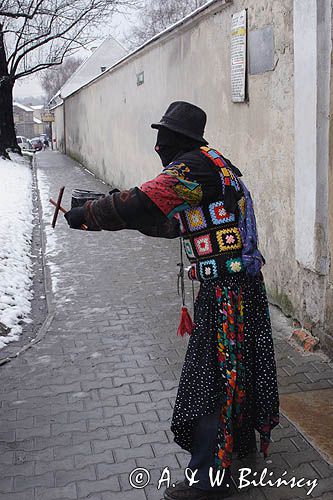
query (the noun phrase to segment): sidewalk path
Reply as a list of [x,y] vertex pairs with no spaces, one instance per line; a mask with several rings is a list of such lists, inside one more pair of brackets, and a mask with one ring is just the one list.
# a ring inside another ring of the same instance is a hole
[[[80,188],[106,191],[107,187],[61,153],[46,152],[38,155],[38,181],[42,199],[47,238],[46,254],[47,264],[52,278],[54,318],[43,339],[17,359],[1,367],[0,448],[0,500],[67,500],[88,498],[92,500],[153,500],[162,498],[163,494],[156,487],[161,471],[168,466],[173,482],[182,478],[182,468],[187,465],[188,457],[173,442],[169,427],[178,381],[186,347],[186,340],[177,337],[176,332],[180,309],[176,289],[178,242],[152,239],[131,231],[92,233],[70,230],[61,215],[54,233],[49,227],[51,211],[47,203],[49,195],[56,197],[61,184],[66,186],[63,206],[69,207],[72,188]],[[260,472],[265,466],[277,478],[287,469],[289,478],[320,479],[311,496],[305,496],[309,488],[271,487],[256,487],[236,493],[232,498],[267,499],[319,498],[325,500],[333,499],[333,474],[329,466],[284,416],[274,434],[270,457],[265,461],[257,455],[241,464],[235,462],[234,467],[248,467]],[[311,386],[319,381],[321,389],[332,387],[333,369],[318,356],[303,357],[292,349],[277,331],[283,327],[278,315],[274,314],[273,320],[277,327],[276,348],[282,393],[307,390],[305,381],[314,373],[324,375],[315,379]],[[150,485],[143,489],[132,489],[127,476],[136,467],[146,467],[151,473]]]

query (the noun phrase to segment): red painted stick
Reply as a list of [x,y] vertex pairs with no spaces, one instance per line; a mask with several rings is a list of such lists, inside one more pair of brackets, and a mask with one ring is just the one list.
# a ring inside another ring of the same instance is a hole
[[55,228],[56,223],[61,204],[62,199],[65,188],[65,186],[61,187],[59,192],[57,201],[55,205],[55,210],[52,222],[52,228]]
[[[57,208],[58,206],[58,213],[59,211],[65,214],[67,213],[67,209],[66,211],[60,204],[59,207],[56,201],[51,198],[50,198],[49,202],[54,206]],[[83,224],[81,227],[82,230],[88,230],[88,229],[87,225]],[[54,227],[53,225],[52,227]]]

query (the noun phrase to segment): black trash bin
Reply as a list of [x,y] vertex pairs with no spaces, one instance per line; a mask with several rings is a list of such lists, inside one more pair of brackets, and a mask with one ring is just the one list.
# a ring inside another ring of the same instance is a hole
[[71,208],[80,207],[78,206],[83,206],[86,201],[91,200],[96,200],[104,196],[105,196],[105,194],[96,192],[90,190],[74,189],[72,193],[71,206]]

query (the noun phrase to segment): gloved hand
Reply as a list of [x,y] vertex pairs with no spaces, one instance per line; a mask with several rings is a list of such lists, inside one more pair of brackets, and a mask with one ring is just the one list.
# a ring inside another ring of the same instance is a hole
[[80,206],[82,207],[77,207],[73,208],[70,210],[65,214],[64,215],[70,227],[74,229],[81,229],[81,226],[86,223],[84,213],[84,206]]

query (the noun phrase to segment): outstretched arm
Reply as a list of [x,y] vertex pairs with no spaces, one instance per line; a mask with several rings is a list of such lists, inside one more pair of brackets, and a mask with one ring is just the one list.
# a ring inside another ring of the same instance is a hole
[[78,227],[78,222],[84,223],[92,230],[106,230],[115,231],[123,229],[133,229],[138,230],[147,235],[159,237],[174,238],[180,235],[179,221],[175,217],[178,212],[197,205],[202,201],[202,190],[200,184],[191,178],[189,168],[183,163],[179,164],[173,163],[155,178],[143,184],[140,188],[136,187],[129,190],[114,193],[96,200],[86,202],[79,215],[83,220],[79,220],[75,226],[71,222],[75,214],[74,209],[70,211],[66,217],[71,227]]
[[135,229],[146,235],[154,237],[170,238],[174,238],[178,237],[180,233],[178,220],[174,218],[168,219],[154,203],[138,188],[134,188],[127,191],[116,192],[95,201],[87,201],[83,207],[75,208],[68,212],[65,216],[70,226],[74,228],[79,228],[83,222],[88,225],[89,230],[104,230],[115,231],[123,229]]

